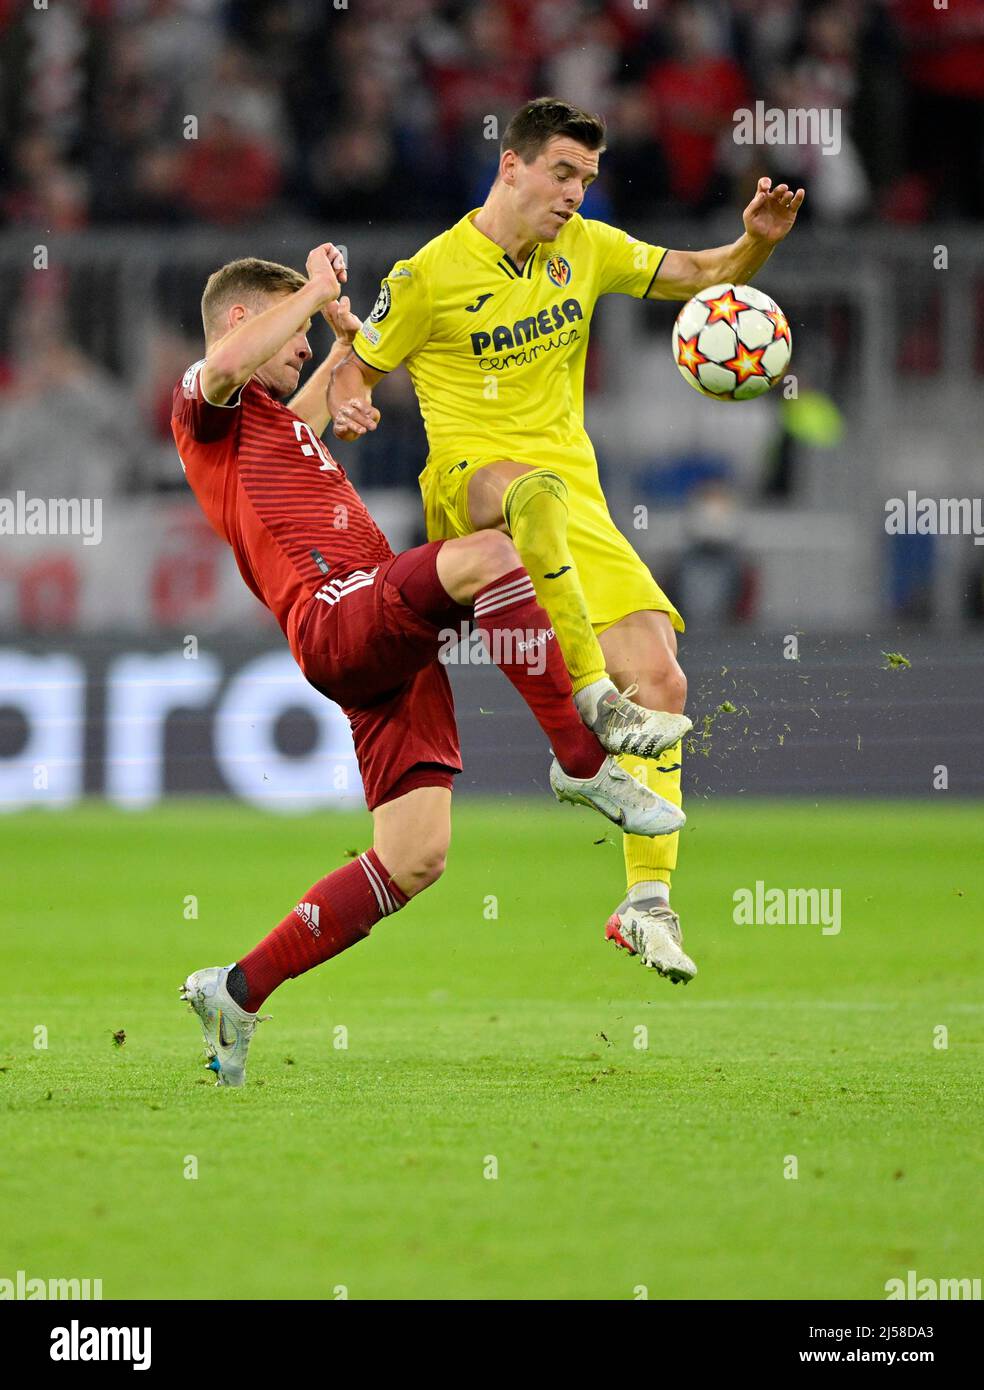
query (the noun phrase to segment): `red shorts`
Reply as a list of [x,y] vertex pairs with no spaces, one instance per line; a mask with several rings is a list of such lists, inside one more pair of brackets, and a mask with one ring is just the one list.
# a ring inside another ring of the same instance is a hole
[[296,658],[309,683],[340,705],[350,722],[367,805],[370,810],[419,786],[449,786],[462,765],[452,697],[446,669],[438,660],[442,632],[449,628],[458,609],[446,595],[447,614],[432,612],[427,618],[411,608],[389,576],[395,565],[401,578],[411,572],[427,576],[435,592],[443,593],[436,578],[436,555],[443,542],[433,542],[383,563],[334,575],[308,602],[297,629]]

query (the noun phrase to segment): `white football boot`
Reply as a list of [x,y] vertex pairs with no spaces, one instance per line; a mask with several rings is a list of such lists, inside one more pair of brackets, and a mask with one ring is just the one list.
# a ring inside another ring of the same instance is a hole
[[199,1019],[204,1036],[208,1068],[216,1074],[216,1085],[238,1087],[245,1085],[246,1059],[251,1039],[258,1023],[270,1016],[248,1013],[231,998],[225,985],[232,965],[225,967],[210,967],[192,973],[180,988],[180,996],[189,1002]]
[[692,722],[686,715],[651,710],[635,703],[630,698],[638,689],[638,685],[630,685],[621,694],[610,680],[598,680],[575,695],[575,703],[584,723],[593,731],[607,752],[633,754],[642,757],[654,757],[679,742],[692,728]]
[[641,909],[625,900],[606,923],[606,938],[634,955],[639,955],[644,965],[655,970],[675,984],[681,982],[687,983],[697,975],[697,966],[683,950],[679,917],[671,910],[669,903],[661,901],[646,909]]
[[549,777],[551,789],[558,800],[593,808],[620,827],[624,832],[652,837],[673,833],[684,825],[686,818],[681,809],[652,791],[618,765],[613,756],[608,755],[593,778],[577,779],[564,772],[556,758],[552,761]]

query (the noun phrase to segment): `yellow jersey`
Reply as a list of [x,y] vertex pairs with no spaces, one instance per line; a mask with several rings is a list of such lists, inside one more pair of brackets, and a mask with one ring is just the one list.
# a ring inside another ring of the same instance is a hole
[[569,491],[569,540],[593,622],[599,631],[630,612],[651,608],[667,611],[674,626],[682,631],[683,621],[627,540],[615,527],[600,487],[596,457],[584,425],[584,374],[591,317],[599,295],[616,292],[645,297],[667,252],[606,224],[574,215],[552,243],[536,246],[521,270],[498,245],[474,227],[475,209],[408,259],[396,262],[352,346],[369,367],[384,373],[405,362],[414,385],[428,437],[429,455],[420,480],[429,539],[444,539],[473,530],[467,507],[468,480],[478,468],[502,458],[554,470],[564,479]]
[[591,317],[599,295],[615,291],[644,297],[666,253],[604,223],[574,215],[552,243],[537,245],[520,271],[500,246],[474,227],[475,209],[408,259],[396,262],[354,343],[355,353],[373,369],[386,373],[405,361],[415,388],[428,437],[430,465],[477,454],[537,462],[547,453],[593,452],[584,428],[584,372]]

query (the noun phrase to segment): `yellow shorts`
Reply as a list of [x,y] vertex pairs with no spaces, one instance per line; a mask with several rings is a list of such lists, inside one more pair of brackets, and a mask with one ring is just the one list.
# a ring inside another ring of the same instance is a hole
[[[675,630],[684,632],[684,622],[647,567],[614,524],[599,485],[593,459],[589,471],[580,460],[572,471],[555,461],[536,461],[538,466],[548,466],[564,478],[569,490],[568,542],[579,575],[594,629],[599,633],[633,612],[653,610],[667,613]],[[449,539],[474,532],[467,506],[468,481],[479,468],[500,460],[502,456],[489,454],[446,464],[430,463],[419,476],[428,540]]]

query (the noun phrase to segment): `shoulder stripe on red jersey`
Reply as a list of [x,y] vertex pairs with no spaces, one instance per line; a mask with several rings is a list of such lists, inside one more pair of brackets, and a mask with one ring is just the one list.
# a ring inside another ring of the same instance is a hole
[[224,403],[215,403],[207,397],[199,380],[201,371],[208,359],[204,358],[188,367],[182,379],[182,389],[186,395],[194,395],[200,390],[202,400],[208,405],[216,409],[234,409],[239,406],[243,390],[248,383],[244,382],[237,390],[234,397]]

